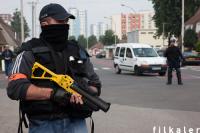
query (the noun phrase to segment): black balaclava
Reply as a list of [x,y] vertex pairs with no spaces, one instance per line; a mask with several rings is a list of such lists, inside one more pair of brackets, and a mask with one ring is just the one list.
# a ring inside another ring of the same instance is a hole
[[52,48],[57,51],[61,51],[62,50],[66,47],[68,38],[69,25],[67,24],[55,24],[51,25],[41,26],[42,33],[41,31],[40,37],[46,41],[50,45],[51,45]]

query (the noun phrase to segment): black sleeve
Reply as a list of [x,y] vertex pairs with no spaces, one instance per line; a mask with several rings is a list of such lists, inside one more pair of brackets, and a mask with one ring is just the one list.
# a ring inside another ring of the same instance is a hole
[[164,57],[167,57],[168,49],[166,49],[164,53]]
[[9,97],[14,100],[18,100],[21,99],[21,100],[25,99],[27,90],[31,83],[30,80],[32,72],[32,68],[34,61],[35,61],[31,51],[24,51],[19,54],[16,59],[12,69],[11,74],[12,75],[19,73],[23,74],[27,76],[27,78],[20,79],[14,80],[9,81],[7,88],[7,93],[8,97]]
[[178,52],[181,59],[183,59],[183,56],[181,51],[178,47]]
[[98,95],[100,95],[101,91],[101,82],[98,75],[94,72],[93,64],[91,63],[89,58],[88,58],[85,63],[86,73],[87,77],[89,81],[88,82],[89,85],[97,87],[98,91]]

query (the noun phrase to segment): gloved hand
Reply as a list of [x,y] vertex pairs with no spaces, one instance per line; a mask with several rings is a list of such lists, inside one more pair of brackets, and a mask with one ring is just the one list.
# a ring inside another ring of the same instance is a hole
[[58,89],[55,91],[53,91],[50,97],[51,100],[60,104],[64,104],[64,105],[68,104],[70,100],[71,94],[62,89]]

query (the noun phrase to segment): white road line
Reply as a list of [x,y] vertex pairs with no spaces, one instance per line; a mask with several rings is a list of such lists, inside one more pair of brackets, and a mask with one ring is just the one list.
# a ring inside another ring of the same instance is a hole
[[200,76],[192,76],[194,75],[190,76],[195,78],[200,79]]
[[106,67],[102,67],[103,70],[110,70],[112,68]]
[[98,68],[94,67],[94,70],[100,70]]

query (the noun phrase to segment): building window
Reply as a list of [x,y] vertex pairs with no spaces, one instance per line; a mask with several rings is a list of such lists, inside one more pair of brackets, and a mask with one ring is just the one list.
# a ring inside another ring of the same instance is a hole
[[146,32],[141,32],[141,34],[146,34]]

